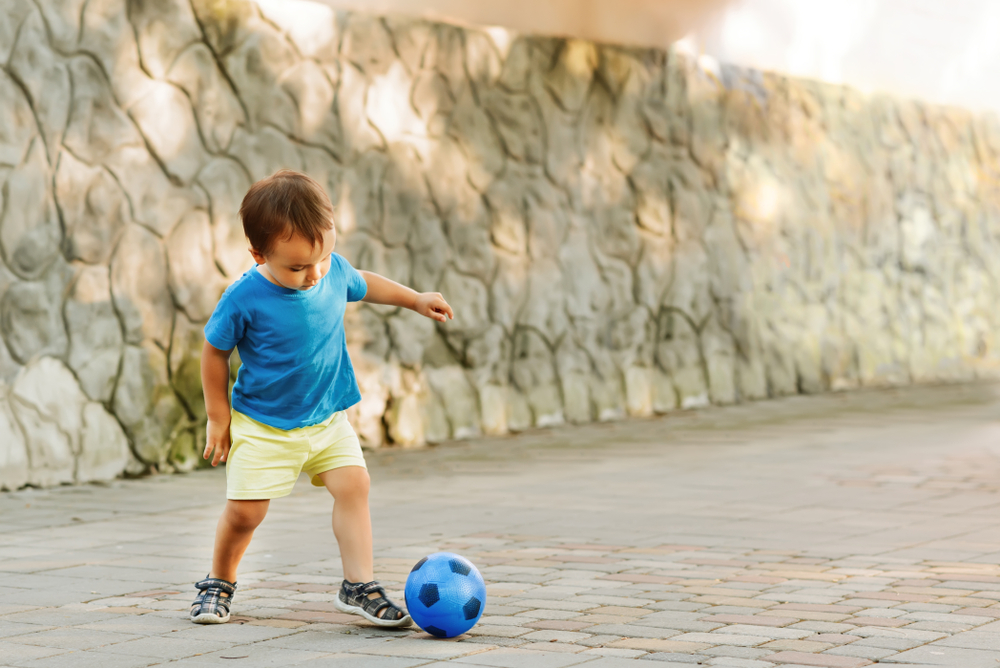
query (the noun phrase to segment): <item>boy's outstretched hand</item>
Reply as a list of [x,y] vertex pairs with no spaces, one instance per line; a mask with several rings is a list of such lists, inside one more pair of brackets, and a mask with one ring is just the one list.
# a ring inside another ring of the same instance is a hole
[[206,445],[203,458],[207,460],[211,457],[211,464],[214,468],[221,462],[226,463],[231,446],[230,433],[230,422],[208,420],[207,424],[206,439]]
[[436,293],[423,293],[419,294],[414,305],[414,309],[417,313],[441,322],[446,322],[449,318],[454,320],[454,314],[452,309],[449,304],[445,301],[441,294]]

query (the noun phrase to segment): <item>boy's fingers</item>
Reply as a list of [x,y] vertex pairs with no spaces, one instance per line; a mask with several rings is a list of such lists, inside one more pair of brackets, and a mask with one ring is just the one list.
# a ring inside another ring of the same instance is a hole
[[220,444],[213,447],[214,451],[211,463],[212,467],[217,466],[218,463],[223,454],[223,450],[221,444]]
[[440,304],[435,307],[440,313],[445,314],[452,319],[454,318],[453,310],[449,304],[442,298],[440,298]]

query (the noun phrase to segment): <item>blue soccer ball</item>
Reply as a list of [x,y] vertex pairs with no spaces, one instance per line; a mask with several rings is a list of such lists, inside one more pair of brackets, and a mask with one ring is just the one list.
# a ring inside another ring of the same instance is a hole
[[418,626],[431,635],[444,638],[454,637],[466,632],[476,624],[482,615],[486,599],[486,588],[482,575],[470,561],[454,553],[440,552],[425,557],[415,564],[408,576],[404,592],[407,609],[413,620]]

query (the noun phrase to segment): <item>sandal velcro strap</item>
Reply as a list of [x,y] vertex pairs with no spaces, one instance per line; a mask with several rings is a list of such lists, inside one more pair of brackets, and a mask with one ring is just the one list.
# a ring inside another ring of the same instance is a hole
[[216,578],[207,578],[195,584],[195,588],[200,592],[191,606],[190,618],[200,623],[228,621],[233,597],[237,588],[237,584]]
[[[347,603],[360,607],[369,619],[377,619],[387,621],[395,621],[400,620],[407,616],[405,612],[389,600],[383,587],[376,580],[365,584],[349,584],[345,582],[341,592]],[[380,616],[380,613],[385,610],[384,614]],[[377,594],[374,598],[371,594]]]
[[236,583],[231,583],[222,579],[212,578],[207,578],[195,584],[196,589],[206,591],[215,588],[219,589],[222,593],[226,593],[230,597],[234,596],[237,587]]

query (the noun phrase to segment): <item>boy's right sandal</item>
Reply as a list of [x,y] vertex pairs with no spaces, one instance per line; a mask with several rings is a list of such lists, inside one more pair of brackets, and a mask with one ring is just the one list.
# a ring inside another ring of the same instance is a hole
[[230,582],[220,579],[207,577],[194,585],[200,591],[190,608],[190,621],[201,624],[216,624],[228,622],[230,618],[230,608],[237,586],[235,582]]
[[387,597],[384,588],[376,581],[365,583],[350,583],[344,579],[337,599],[334,602],[335,607],[342,612],[361,616],[376,625],[388,627],[401,627],[410,625],[412,621],[410,616]]

